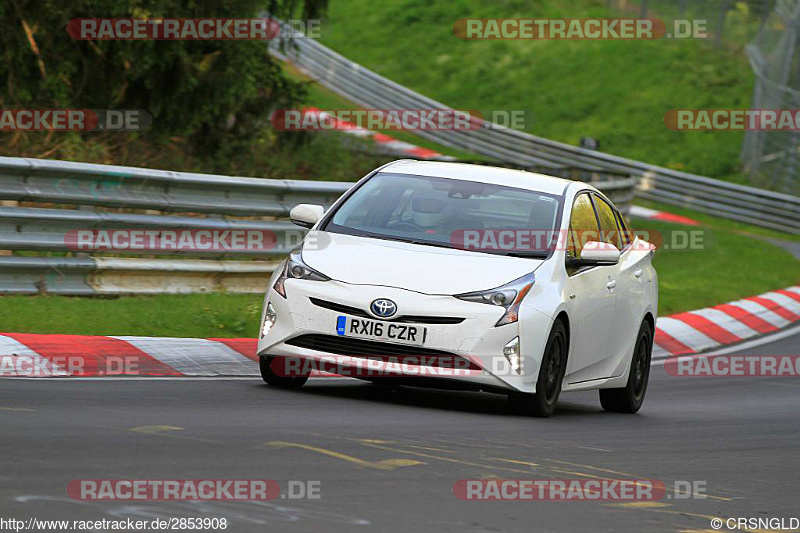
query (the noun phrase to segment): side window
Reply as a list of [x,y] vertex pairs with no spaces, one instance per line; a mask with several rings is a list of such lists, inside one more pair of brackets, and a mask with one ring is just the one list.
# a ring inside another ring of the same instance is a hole
[[589,194],[585,193],[578,195],[573,204],[570,220],[569,232],[567,242],[567,258],[580,258],[580,254],[586,242],[599,240],[599,229],[594,209],[591,202]]
[[615,209],[615,213],[617,217],[617,221],[619,226],[621,230],[621,235],[624,246],[630,245],[633,241],[633,234],[628,225],[623,215],[619,211]]
[[601,229],[603,242],[614,245],[621,250],[623,247],[619,228],[617,224],[617,220],[612,207],[601,197],[595,195],[594,200]]

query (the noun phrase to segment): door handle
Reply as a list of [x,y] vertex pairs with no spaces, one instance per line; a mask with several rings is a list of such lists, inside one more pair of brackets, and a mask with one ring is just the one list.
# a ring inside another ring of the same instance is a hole
[[615,280],[611,280],[609,281],[608,281],[607,285],[606,285],[608,289],[614,289],[617,285],[617,281]]
[[637,278],[641,278],[641,277],[643,273],[642,269],[636,269],[634,272],[634,276]]

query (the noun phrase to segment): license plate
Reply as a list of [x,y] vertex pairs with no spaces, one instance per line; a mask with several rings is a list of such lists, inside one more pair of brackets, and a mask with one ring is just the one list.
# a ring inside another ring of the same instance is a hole
[[423,345],[427,335],[427,328],[416,325],[390,322],[340,315],[337,319],[336,330],[338,335],[373,340],[415,345]]

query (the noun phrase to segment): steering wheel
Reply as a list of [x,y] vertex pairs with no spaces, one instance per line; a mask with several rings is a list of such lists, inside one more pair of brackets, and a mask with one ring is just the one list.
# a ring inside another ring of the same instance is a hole
[[391,229],[419,232],[423,230],[423,228],[409,221],[400,221],[393,225]]

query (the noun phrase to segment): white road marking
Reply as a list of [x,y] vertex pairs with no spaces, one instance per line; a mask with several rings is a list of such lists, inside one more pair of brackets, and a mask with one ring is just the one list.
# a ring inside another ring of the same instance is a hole
[[758,303],[748,300],[739,300],[730,302],[730,305],[738,307],[752,314],[778,328],[782,328],[790,323],[789,321]]
[[[701,354],[687,354],[687,357],[706,357],[727,354],[742,350],[748,350],[762,345],[767,344],[789,337],[796,335],[800,335],[800,325],[778,332],[769,334],[753,340],[728,346],[720,349]],[[652,361],[651,366],[662,366],[666,359],[662,359],[657,361]]]
[[759,335],[758,331],[754,330],[738,320],[720,310],[707,308],[689,312],[707,319],[716,325],[742,339],[753,337]]
[[664,317],[657,320],[657,328],[662,330],[665,333],[678,340],[683,344],[690,348],[695,352],[699,352],[714,347],[719,346],[719,343],[682,321],[668,317]]
[[772,292],[761,295],[761,297],[772,301],[784,308],[796,314],[800,315],[800,303],[786,295],[779,293]]
[[632,217],[645,218],[651,218],[661,213],[661,212],[654,209],[647,208],[642,206],[634,205],[630,206],[628,214]]
[[55,365],[49,360],[11,337],[0,335],[0,377],[23,377],[29,380],[31,373],[35,373],[44,378],[50,379],[50,376],[68,376],[68,372],[58,365]]
[[120,336],[115,338],[128,342],[137,348],[181,373],[187,375],[203,376],[226,375],[244,376],[257,374],[257,363],[220,342],[196,338],[146,337]]

